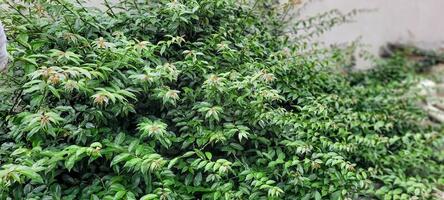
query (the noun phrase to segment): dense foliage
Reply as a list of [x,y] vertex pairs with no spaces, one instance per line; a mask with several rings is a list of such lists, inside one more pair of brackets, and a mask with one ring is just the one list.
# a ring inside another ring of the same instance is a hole
[[[329,68],[335,58],[311,49],[283,35],[278,13],[253,9],[267,4],[244,5],[232,0],[181,0],[122,1],[118,6],[106,4],[106,12],[75,6],[63,0],[35,0],[12,4],[0,12],[1,19],[7,28],[11,42],[9,48],[12,59],[8,73],[1,75],[0,98],[0,199],[299,199],[430,199],[444,169],[443,136],[438,129],[423,124],[424,117],[407,91],[410,82],[404,76],[380,83],[381,75],[391,75],[392,71],[375,70],[372,74],[347,76]],[[389,61],[389,66],[404,66],[403,59],[396,58]]]

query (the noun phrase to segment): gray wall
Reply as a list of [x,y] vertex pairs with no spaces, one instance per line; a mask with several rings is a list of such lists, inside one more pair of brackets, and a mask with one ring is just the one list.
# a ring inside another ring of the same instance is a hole
[[[444,0],[317,0],[306,4],[303,8],[302,12],[303,16],[309,16],[317,13],[334,9],[338,9],[345,12],[355,9],[375,9],[375,11],[357,15],[354,22],[338,26],[320,37],[319,41],[325,42],[327,45],[331,44],[349,42],[361,36],[361,42],[370,45],[366,48],[374,54],[378,54],[379,48],[389,42],[398,42],[414,44],[423,48],[440,49],[444,48]],[[361,63],[360,68],[366,68],[366,63]]]

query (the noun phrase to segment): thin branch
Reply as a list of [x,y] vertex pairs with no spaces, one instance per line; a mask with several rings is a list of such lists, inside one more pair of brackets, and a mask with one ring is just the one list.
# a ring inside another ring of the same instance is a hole
[[36,26],[34,22],[25,15],[15,6],[8,0],[4,1],[8,4],[8,6],[14,10],[33,26],[37,31],[41,32],[42,30],[41,28]]
[[66,10],[70,12],[76,16],[83,22],[86,24],[88,24],[99,29],[104,29],[104,27],[99,24],[95,25],[96,24],[93,24],[87,20],[86,20],[81,16],[77,13],[71,9],[65,4],[59,0],[55,0],[58,4],[63,6]]
[[113,11],[112,7],[108,1],[109,0],[104,0],[104,4],[105,6],[108,10],[106,11],[109,11],[112,17],[115,18],[116,16],[115,12]]

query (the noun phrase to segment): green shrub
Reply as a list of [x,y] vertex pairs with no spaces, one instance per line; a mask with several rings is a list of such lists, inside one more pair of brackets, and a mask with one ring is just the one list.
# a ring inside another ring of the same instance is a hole
[[25,6],[15,3],[0,12],[0,16],[7,28],[11,42],[9,49],[13,59],[8,74],[2,76],[0,92],[0,139],[0,199],[294,199],[430,199],[438,179],[443,178],[443,137],[439,130],[421,124],[425,117],[414,104],[414,98],[405,95],[408,85],[399,81],[382,83],[372,80],[351,79],[329,68],[334,59],[316,51],[310,51],[282,34],[278,15],[269,10],[264,12],[230,0],[181,0],[123,1],[115,8],[108,4],[106,13],[72,5],[62,0],[40,0]]

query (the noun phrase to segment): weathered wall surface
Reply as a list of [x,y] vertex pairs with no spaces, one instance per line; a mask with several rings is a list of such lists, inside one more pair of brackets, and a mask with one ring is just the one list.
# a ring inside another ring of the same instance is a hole
[[[338,9],[344,12],[350,11],[353,9],[375,9],[375,11],[367,13],[362,13],[356,16],[355,22],[341,25],[321,36],[319,40],[329,44],[349,42],[359,37],[362,37],[362,42],[369,45],[368,49],[374,54],[378,54],[380,47],[389,42],[399,42],[415,44],[423,48],[431,48],[435,49],[444,48],[444,0],[316,0],[307,4],[302,11],[303,16],[309,16],[317,13],[334,9]],[[368,66],[358,66],[365,69]]]

